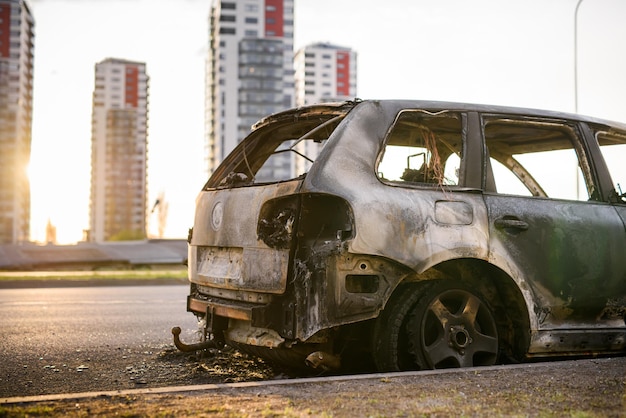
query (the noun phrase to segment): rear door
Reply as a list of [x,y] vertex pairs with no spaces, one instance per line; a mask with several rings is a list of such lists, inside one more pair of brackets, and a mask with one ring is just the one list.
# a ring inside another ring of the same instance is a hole
[[[490,239],[490,256],[493,262],[508,270],[520,284],[527,283],[534,295],[534,316],[531,320],[539,330],[583,329],[623,326],[623,314],[626,291],[624,253],[626,242],[623,222],[612,204],[602,199],[595,173],[578,125],[570,121],[502,115],[484,115],[482,124],[489,158],[488,168],[495,180],[484,196],[488,211]],[[566,347],[585,349],[585,345],[602,345],[600,341],[585,343],[588,339],[585,335],[564,334],[555,339]],[[549,347],[554,341],[549,341],[544,344]]]

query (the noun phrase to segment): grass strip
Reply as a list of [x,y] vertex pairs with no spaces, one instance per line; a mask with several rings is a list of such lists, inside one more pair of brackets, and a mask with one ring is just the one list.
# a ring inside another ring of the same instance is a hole
[[43,281],[66,280],[76,281],[89,280],[98,280],[100,279],[113,280],[172,279],[180,279],[182,280],[187,278],[187,270],[182,269],[176,270],[126,270],[104,271],[22,271],[0,272],[0,281],[40,280]]

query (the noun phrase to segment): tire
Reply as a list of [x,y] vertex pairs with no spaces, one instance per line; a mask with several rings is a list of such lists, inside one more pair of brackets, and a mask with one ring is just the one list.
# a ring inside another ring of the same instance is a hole
[[409,351],[409,342],[406,327],[409,314],[425,290],[429,288],[431,284],[427,282],[411,283],[400,285],[394,292],[388,301],[384,309],[375,321],[373,326],[372,355],[376,369],[380,372],[412,370],[419,370],[419,366],[415,361],[413,356]]
[[408,346],[414,360],[422,369],[485,366],[492,365],[497,362],[499,347],[497,328],[492,309],[485,301],[484,297],[477,291],[457,282],[445,280],[435,282],[424,292],[413,306],[407,321]]

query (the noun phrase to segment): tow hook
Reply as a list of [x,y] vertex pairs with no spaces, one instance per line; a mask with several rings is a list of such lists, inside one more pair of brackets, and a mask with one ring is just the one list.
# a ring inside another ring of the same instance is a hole
[[317,351],[308,355],[305,360],[306,365],[315,369],[320,369],[324,371],[337,370],[341,367],[340,366],[341,360],[339,356],[327,353],[321,351]]
[[187,344],[183,343],[180,339],[181,329],[180,327],[173,327],[171,330],[173,337],[175,346],[182,352],[191,352],[209,349],[213,348],[218,349],[223,347],[223,343],[214,339],[203,342],[191,344]]

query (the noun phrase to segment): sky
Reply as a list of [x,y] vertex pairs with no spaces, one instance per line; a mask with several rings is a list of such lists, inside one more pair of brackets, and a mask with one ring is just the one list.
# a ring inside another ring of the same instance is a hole
[[[626,0],[582,0],[575,20],[576,0],[352,0],[295,0],[294,43],[296,49],[315,42],[329,42],[354,49],[358,55],[357,93],[361,99],[421,99],[496,104],[573,112],[626,122]],[[31,184],[31,240],[43,242],[48,219],[56,226],[58,243],[69,244],[81,240],[83,230],[89,227],[89,206],[91,111],[95,64],[109,57],[145,62],[150,80],[148,146],[149,207],[162,192],[169,206],[165,238],[185,238],[193,222],[195,199],[206,178],[204,151],[204,74],[209,32],[208,19],[211,0],[29,0],[35,20],[35,61],[32,147],[30,168]],[[148,218],[149,234],[157,234],[156,214]]]

